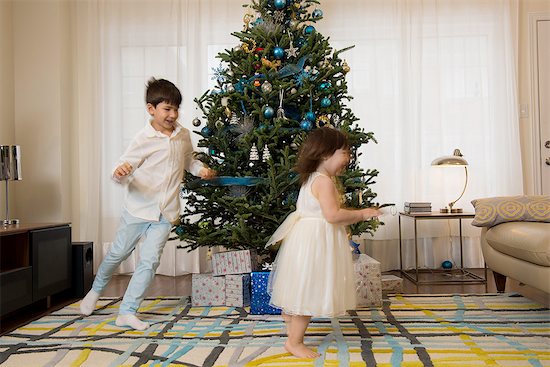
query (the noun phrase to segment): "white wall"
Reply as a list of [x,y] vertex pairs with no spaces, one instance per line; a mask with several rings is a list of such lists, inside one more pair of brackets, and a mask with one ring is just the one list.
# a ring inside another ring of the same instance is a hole
[[518,2],[520,6],[519,13],[519,38],[518,42],[519,58],[518,76],[519,81],[518,85],[519,91],[519,103],[528,105],[529,117],[520,118],[520,125],[521,145],[524,185],[524,190],[526,194],[535,194],[534,172],[533,167],[538,164],[533,154],[533,124],[533,107],[531,97],[532,86],[530,65],[531,63],[529,43],[529,15],[533,13],[542,13],[550,14],[550,0],[522,0]]
[[[9,1],[0,1],[0,75],[0,109],[1,113],[0,124],[0,145],[10,145],[15,144],[14,102],[13,54],[12,10],[12,3]],[[10,216],[15,218],[17,213],[14,207],[15,203],[14,199],[18,183],[10,183]],[[4,219],[5,215],[5,182],[2,182],[0,189],[0,218]]]
[[69,13],[69,1],[53,1],[29,0],[13,2],[14,97],[15,143],[21,145],[23,180],[14,184],[18,186],[15,198],[17,214],[22,221],[34,223],[71,221],[70,204],[71,193],[70,180],[70,118],[72,111],[71,75]]
[[14,129],[14,121],[13,70],[13,41],[12,24],[12,6],[11,2],[0,1],[0,48],[1,52],[0,63],[0,111],[2,111],[2,117],[0,120],[0,145],[13,144],[15,136]]

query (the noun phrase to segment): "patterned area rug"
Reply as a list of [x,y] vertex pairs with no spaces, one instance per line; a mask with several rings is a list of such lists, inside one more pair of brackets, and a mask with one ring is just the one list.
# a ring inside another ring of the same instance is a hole
[[76,303],[22,327],[0,338],[0,365],[5,366],[270,366],[480,366],[550,366],[550,310],[516,294],[485,294],[481,295],[391,295],[384,303],[383,308],[362,309],[350,312],[348,316],[335,319],[314,319],[307,330],[306,344],[313,346],[322,356],[315,360],[301,360],[293,357],[284,351],[284,324],[280,316],[263,316],[249,315],[246,308],[222,307],[190,307],[188,300],[175,297],[150,298],[143,303],[140,317],[154,324],[147,330],[140,332],[118,327],[114,323],[120,299],[102,298],[99,303],[101,310],[88,317],[79,316]]

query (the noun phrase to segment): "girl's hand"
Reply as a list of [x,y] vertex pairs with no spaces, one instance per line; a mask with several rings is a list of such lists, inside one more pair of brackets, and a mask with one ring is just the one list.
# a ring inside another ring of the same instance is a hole
[[113,174],[115,178],[119,179],[130,174],[132,172],[133,168],[131,164],[127,162],[125,162],[116,168]]
[[199,176],[203,179],[210,179],[216,177],[217,173],[217,172],[209,168],[205,168],[207,167],[200,169]]
[[380,210],[372,208],[362,209],[363,221],[366,221],[372,219],[373,217],[377,217],[382,215],[382,213]]

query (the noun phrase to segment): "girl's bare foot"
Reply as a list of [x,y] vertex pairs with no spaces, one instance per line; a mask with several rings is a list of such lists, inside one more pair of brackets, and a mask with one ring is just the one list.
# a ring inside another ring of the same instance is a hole
[[310,358],[310,359],[319,357],[321,355],[316,352],[306,347],[303,343],[293,344],[288,340],[285,343],[285,349],[290,353],[296,357],[301,358]]

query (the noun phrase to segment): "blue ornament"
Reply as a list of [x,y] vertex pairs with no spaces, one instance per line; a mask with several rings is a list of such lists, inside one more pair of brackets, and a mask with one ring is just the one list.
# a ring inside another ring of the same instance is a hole
[[300,125],[301,129],[305,130],[306,131],[310,131],[312,128],[312,122],[306,119],[305,119],[301,121]]
[[180,225],[181,226],[176,227],[175,233],[179,236],[181,236],[185,231],[184,227]]
[[276,9],[283,9],[287,4],[286,5],[286,0],[274,0],[273,3]]
[[258,128],[258,129],[260,132],[264,132],[268,130],[268,125],[264,124],[260,124]]
[[299,38],[295,41],[295,45],[299,47],[302,47],[305,43],[305,39],[301,37]]
[[210,128],[207,126],[206,126],[201,129],[201,134],[206,137],[207,137],[211,136],[212,132]]
[[273,56],[277,59],[282,59],[284,56],[284,49],[280,47],[275,47],[273,50]]
[[322,98],[321,102],[321,106],[325,108],[329,107],[331,104],[331,100],[329,99],[331,98],[326,97]]
[[322,10],[318,9],[315,9],[312,13],[313,18],[319,18],[323,16],[323,14]]
[[304,34],[308,35],[313,33],[314,31],[315,33],[315,27],[310,25],[309,25],[304,28]]
[[269,106],[265,106],[263,110],[263,114],[265,118],[269,119],[273,117],[275,112],[273,108]]
[[264,23],[264,19],[260,17],[259,17],[252,23],[256,26],[261,24]]
[[322,91],[328,90],[331,86],[331,83],[329,82],[322,82],[319,86],[319,90]]
[[443,269],[452,269],[453,265],[451,261],[447,260],[443,261],[441,265]]
[[309,111],[305,114],[305,118],[310,121],[313,122],[315,122],[316,118],[316,116],[314,112],[310,111]]

